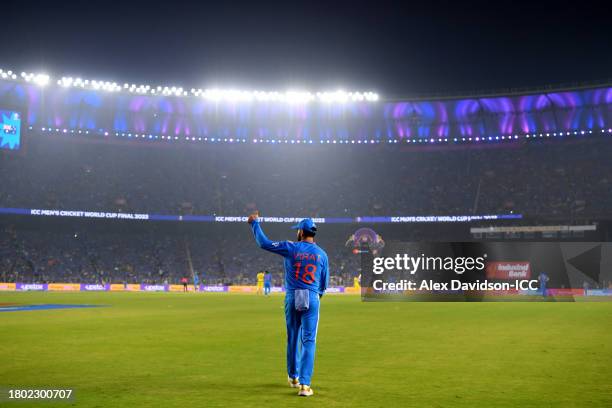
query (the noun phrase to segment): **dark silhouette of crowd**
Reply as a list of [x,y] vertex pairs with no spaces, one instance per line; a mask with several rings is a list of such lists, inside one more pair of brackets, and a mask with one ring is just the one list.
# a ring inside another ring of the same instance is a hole
[[[234,226],[231,232],[223,233],[216,231],[193,234],[177,234],[157,230],[134,232],[79,230],[35,230],[9,225],[0,230],[0,282],[50,282],[178,284],[183,277],[188,277],[191,281],[196,273],[202,283],[208,285],[254,285],[257,272],[268,269],[272,274],[274,284],[279,286],[283,284],[282,264],[275,256],[260,250],[253,241],[250,230],[247,226]],[[346,232],[330,230],[325,231],[323,244],[332,260],[331,269],[332,273],[331,284],[341,286],[353,284],[353,278],[359,275],[361,258],[344,245]],[[275,238],[291,239],[294,233],[287,229],[286,233]]]

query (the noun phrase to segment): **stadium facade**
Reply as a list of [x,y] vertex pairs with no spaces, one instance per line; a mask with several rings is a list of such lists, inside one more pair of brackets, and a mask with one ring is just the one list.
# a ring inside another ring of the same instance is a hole
[[21,110],[27,117],[27,127],[31,130],[54,133],[80,133],[99,138],[126,138],[145,141],[230,143],[335,143],[339,144],[414,143],[482,143],[544,137],[582,136],[595,133],[612,133],[612,87],[553,91],[512,95],[498,95],[457,99],[388,101],[367,99],[360,93],[358,98],[345,97],[339,100],[258,100],[252,95],[242,98],[235,92],[212,100],[205,92],[170,91],[182,88],[160,88],[159,94],[152,94],[149,87],[131,85],[105,91],[102,82],[57,82],[42,86],[19,77],[0,79],[0,102],[3,106]]

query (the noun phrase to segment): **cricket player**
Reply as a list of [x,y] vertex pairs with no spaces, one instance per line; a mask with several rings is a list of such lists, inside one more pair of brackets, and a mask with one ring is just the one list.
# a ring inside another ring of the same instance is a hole
[[319,316],[320,299],[326,291],[329,282],[328,259],[326,252],[315,243],[314,239],[317,229],[313,220],[307,217],[291,228],[297,229],[297,242],[287,241],[271,241],[265,235],[260,225],[257,213],[253,213],[248,219],[257,243],[261,248],[284,257],[285,279],[286,294],[285,299],[285,311],[287,334],[287,369],[289,385],[294,388],[299,388],[298,396],[309,396],[313,395],[311,384],[315,355],[316,339]]
[[199,277],[197,273],[194,273],[193,277],[194,285],[194,291],[196,291],[197,292],[199,288]]
[[272,280],[272,276],[269,271],[266,270],[264,273],[264,295],[267,296],[271,293]]
[[357,275],[359,276],[354,277],[354,288],[356,289],[360,289],[361,285],[360,287],[361,278],[361,274]]
[[538,276],[538,279],[540,284],[540,288],[541,294],[543,297],[547,297],[547,285],[549,280],[550,280],[547,274],[543,272]]
[[264,271],[261,271],[256,274],[257,279],[256,294],[260,295],[263,291],[264,281]]

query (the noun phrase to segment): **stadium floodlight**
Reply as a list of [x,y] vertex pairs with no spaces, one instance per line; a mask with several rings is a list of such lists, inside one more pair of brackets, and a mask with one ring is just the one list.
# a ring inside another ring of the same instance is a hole
[[222,89],[191,89],[190,93],[195,96],[214,101],[226,101],[230,102],[248,101],[283,102],[293,104],[309,103],[316,100],[329,103],[338,102],[343,103],[353,101],[377,101],[379,98],[377,94],[372,92],[364,92],[366,93],[340,91],[311,93],[306,91],[289,90],[284,92],[272,91],[251,91],[231,89],[224,90]]
[[47,85],[49,83],[50,79],[49,75],[45,74],[39,74],[22,72],[21,75],[22,79],[26,81],[27,82],[31,82],[39,86],[43,87]]
[[[379,95],[373,92],[349,92],[341,90],[318,92],[314,93],[300,90],[274,91],[256,91],[232,89],[201,89],[191,88],[189,92],[178,86],[154,86],[143,84],[138,85],[127,83],[119,84],[115,82],[77,78],[69,77],[62,77],[56,81],[57,85],[66,88],[74,87],[84,89],[90,89],[96,91],[118,92],[122,91],[129,93],[147,95],[157,95],[183,97],[190,96],[201,97],[207,100],[222,102],[250,102],[254,101],[263,102],[282,102],[292,104],[304,104],[316,101],[327,103],[367,102],[374,102],[379,100]],[[20,77],[25,81],[44,87],[50,83],[51,77],[46,74],[37,74],[22,72]],[[17,75],[13,72],[0,69],[0,79],[18,79]]]

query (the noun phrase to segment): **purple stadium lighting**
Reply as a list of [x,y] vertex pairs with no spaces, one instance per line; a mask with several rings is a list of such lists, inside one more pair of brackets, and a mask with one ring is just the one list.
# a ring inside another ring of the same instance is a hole
[[[228,90],[201,90],[194,88],[189,91],[177,86],[153,86],[65,77],[55,80],[44,74],[23,73],[19,76],[12,71],[0,70],[0,101],[10,101],[11,105],[28,106],[28,126],[46,133],[75,133],[103,137],[113,133],[139,142],[172,141],[186,141],[202,143],[265,143],[298,145],[307,144],[357,144],[361,145],[411,143],[415,145],[432,144],[438,145],[479,143],[485,141],[509,143],[538,139],[605,134],[612,134],[612,97],[612,87],[558,91],[536,94],[425,101],[384,101],[374,94],[337,91],[313,93],[313,97],[302,91],[272,92]],[[174,136],[167,136],[171,128]],[[223,136],[209,138],[213,134]]]

